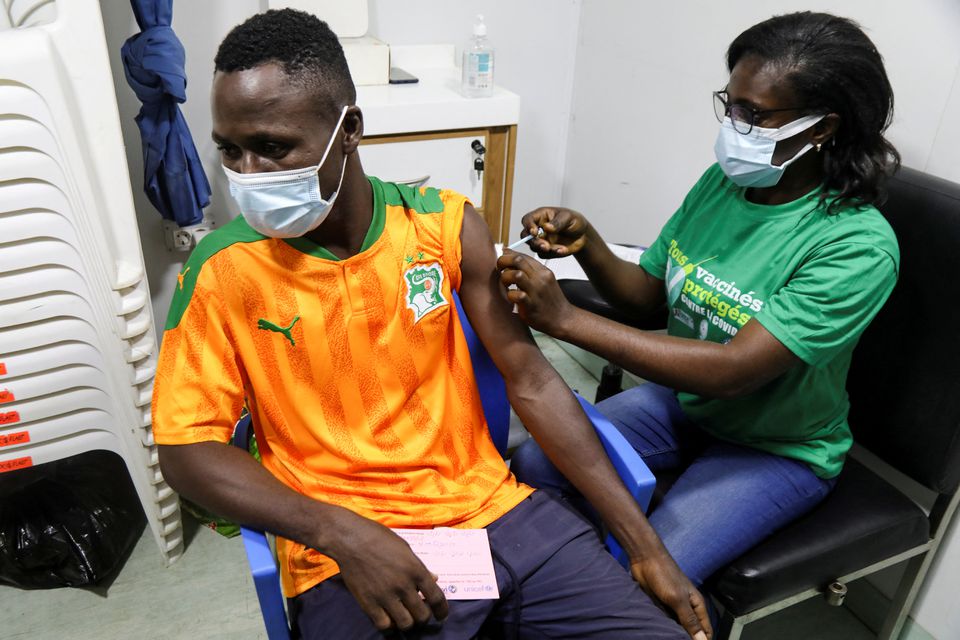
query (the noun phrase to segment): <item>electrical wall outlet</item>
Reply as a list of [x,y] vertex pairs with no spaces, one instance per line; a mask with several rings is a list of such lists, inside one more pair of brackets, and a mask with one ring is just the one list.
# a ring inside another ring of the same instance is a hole
[[189,251],[193,249],[205,235],[212,231],[215,225],[213,221],[205,217],[200,223],[184,227],[178,226],[176,222],[168,220],[162,220],[165,245],[169,251]]

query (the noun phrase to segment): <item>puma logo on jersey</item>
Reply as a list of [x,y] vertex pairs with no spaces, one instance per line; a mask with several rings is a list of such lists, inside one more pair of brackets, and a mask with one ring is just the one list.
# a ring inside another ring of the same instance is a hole
[[188,267],[178,274],[177,277],[179,289],[182,291],[183,289],[184,278],[186,274],[190,269],[190,267]]
[[295,341],[292,336],[292,329],[299,320],[301,316],[297,315],[287,327],[281,327],[266,319],[259,319],[257,325],[258,329],[280,333],[290,341],[291,345],[295,346]]

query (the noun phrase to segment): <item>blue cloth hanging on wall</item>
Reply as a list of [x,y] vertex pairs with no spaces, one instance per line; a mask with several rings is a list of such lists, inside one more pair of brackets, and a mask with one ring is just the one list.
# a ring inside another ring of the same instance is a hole
[[174,220],[181,226],[199,223],[203,218],[203,207],[209,205],[211,190],[185,119],[178,105],[186,101],[185,51],[172,29],[172,0],[131,0],[131,5],[141,32],[128,39],[120,50],[127,81],[143,104],[136,120],[141,133],[144,163],[144,190],[150,201],[165,219]]

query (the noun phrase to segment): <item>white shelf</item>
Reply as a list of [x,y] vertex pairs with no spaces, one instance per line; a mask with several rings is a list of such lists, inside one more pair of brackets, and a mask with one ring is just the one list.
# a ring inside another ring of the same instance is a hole
[[357,86],[357,102],[364,114],[364,136],[477,128],[518,124],[520,96],[497,86],[490,98],[466,98],[460,92],[460,70],[455,67],[425,68],[404,68],[419,78],[419,82],[412,84]]

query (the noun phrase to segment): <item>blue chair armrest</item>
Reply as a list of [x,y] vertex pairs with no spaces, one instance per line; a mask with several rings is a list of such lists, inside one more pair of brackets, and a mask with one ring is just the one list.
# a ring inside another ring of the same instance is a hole
[[[636,451],[627,441],[620,431],[591,404],[577,393],[577,398],[586,414],[591,421],[603,446],[615,469],[630,493],[644,512],[648,509],[656,483],[656,479]],[[629,558],[615,538],[610,534],[606,541],[609,551],[619,563],[629,570]]]
[[269,640],[289,640],[290,634],[281,590],[276,562],[266,536],[263,532],[245,527],[241,527],[241,534]]
[[[290,634],[279,579],[278,570],[274,556],[264,532],[246,527],[241,527],[241,534],[267,633],[268,640],[290,640]],[[248,413],[237,423],[234,434],[233,445],[248,451],[252,427],[251,417]]]

